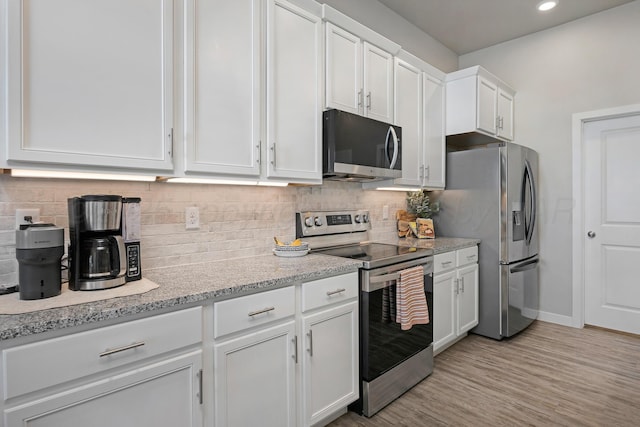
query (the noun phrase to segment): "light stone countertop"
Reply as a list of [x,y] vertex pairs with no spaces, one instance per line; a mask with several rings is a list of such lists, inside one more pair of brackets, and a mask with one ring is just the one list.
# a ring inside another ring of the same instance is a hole
[[482,241],[478,239],[442,237],[438,237],[434,239],[420,239],[412,237],[408,237],[406,238],[397,238],[396,240],[389,242],[400,246],[432,249],[434,254],[438,254],[477,245]]
[[202,304],[213,301],[291,285],[330,276],[357,271],[363,262],[323,255],[311,255],[295,258],[284,258],[268,255],[156,269],[143,271],[144,277],[158,284],[159,288],[137,295],[116,298],[16,315],[0,315],[0,341],[113,319],[164,309],[178,308],[185,305]]
[[[268,255],[162,268],[144,271],[144,277],[158,284],[159,288],[142,294],[116,298],[16,315],[0,315],[0,341],[109,320],[166,309],[178,309],[182,306],[200,304],[286,286],[330,276],[356,271],[362,266],[361,261],[323,255],[309,255],[297,258],[284,258]],[[477,245],[481,240],[439,237],[434,239],[401,238],[383,242],[408,247],[432,249],[435,254]]]

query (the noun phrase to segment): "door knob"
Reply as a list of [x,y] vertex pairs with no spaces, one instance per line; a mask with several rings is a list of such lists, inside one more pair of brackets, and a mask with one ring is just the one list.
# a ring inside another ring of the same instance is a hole
[[588,231],[587,236],[590,238],[594,238],[596,235],[597,234],[593,231]]

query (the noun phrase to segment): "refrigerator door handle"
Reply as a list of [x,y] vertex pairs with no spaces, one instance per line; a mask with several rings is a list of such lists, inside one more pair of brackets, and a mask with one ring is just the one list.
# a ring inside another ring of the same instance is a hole
[[536,268],[539,262],[539,260],[536,256],[536,258],[525,261],[517,264],[510,268],[510,273],[516,273],[525,271],[530,270]]
[[[527,244],[530,244],[533,236],[533,232],[535,225],[537,212],[536,205],[537,203],[536,190],[531,166],[528,160],[525,160],[525,178],[524,180],[528,181],[529,189],[531,196],[531,202],[530,211],[529,224],[527,224],[527,220],[525,216],[525,222],[526,238]],[[524,203],[524,197],[523,200]]]

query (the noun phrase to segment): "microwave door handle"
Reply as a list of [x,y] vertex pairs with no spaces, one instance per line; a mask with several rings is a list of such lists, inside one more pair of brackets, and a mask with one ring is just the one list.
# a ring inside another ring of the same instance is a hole
[[385,152],[388,158],[388,150],[389,138],[390,134],[393,138],[394,144],[394,149],[392,158],[388,160],[390,160],[390,169],[393,169],[397,161],[398,153],[398,140],[397,135],[393,126],[389,126],[386,138],[385,145]]

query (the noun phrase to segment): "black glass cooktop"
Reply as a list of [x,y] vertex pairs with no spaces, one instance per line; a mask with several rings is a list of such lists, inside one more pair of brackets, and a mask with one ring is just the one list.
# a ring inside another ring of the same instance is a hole
[[431,249],[403,247],[391,244],[373,243],[361,243],[359,244],[340,246],[312,251],[316,254],[323,254],[353,259],[362,260],[364,268],[376,268],[431,255],[433,254]]

